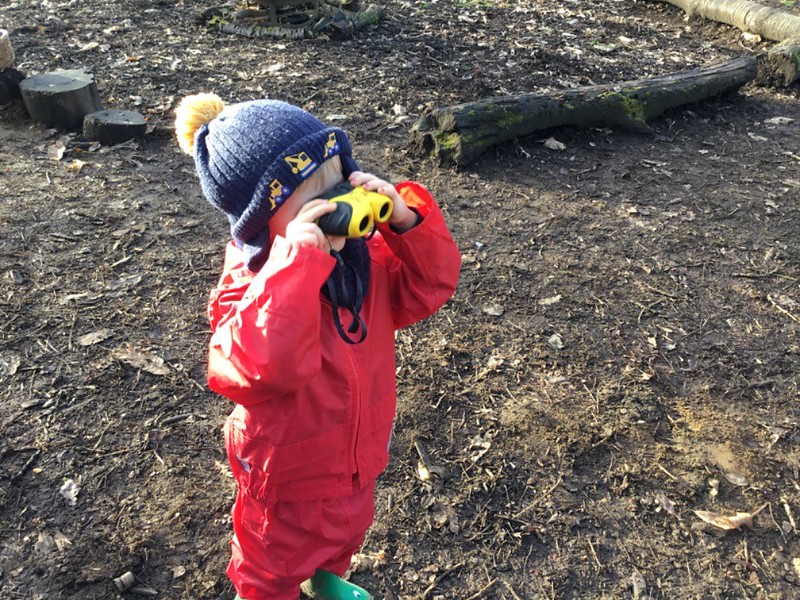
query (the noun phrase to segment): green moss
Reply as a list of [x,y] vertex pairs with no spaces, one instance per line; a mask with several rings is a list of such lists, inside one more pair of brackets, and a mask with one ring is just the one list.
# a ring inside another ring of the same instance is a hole
[[515,112],[509,110],[505,110],[498,120],[498,124],[500,128],[504,128],[512,126],[517,124],[523,121],[524,117],[521,113]]
[[634,121],[644,122],[646,119],[642,102],[634,97],[620,92],[605,92],[601,97],[612,101],[620,107],[627,117]]
[[460,140],[459,134],[452,132],[435,132],[433,135],[437,148],[441,152],[445,152],[450,154],[454,154],[457,151]]

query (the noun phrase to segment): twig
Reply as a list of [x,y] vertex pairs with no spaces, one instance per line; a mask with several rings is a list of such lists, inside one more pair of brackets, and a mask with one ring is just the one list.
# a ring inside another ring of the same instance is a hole
[[511,584],[504,580],[503,581],[504,585],[515,600],[522,600],[511,585]]
[[24,475],[31,466],[36,459],[40,454],[41,450],[37,449],[33,455],[28,458],[28,459],[19,471],[15,475],[11,476],[10,481],[12,482],[18,479]]
[[174,415],[164,419],[160,424],[160,426],[166,426],[187,419],[195,415],[192,413],[185,413],[183,414]]
[[513,519],[517,519],[526,513],[534,508],[553,492],[562,482],[562,477],[563,476],[559,475],[558,480],[540,496],[530,504],[512,516]]
[[660,464],[657,463],[656,466],[672,479],[679,482],[681,481],[680,479],[671,473],[664,467]]
[[485,593],[497,582],[497,578],[493,579],[485,586],[476,593],[472,595],[464,600],[478,600],[479,598],[483,598]]
[[765,273],[757,273],[735,272],[732,275],[735,277],[747,278],[752,279],[759,279],[768,278],[778,273],[779,269],[775,269]]
[[465,565],[461,562],[451,566],[447,569],[436,578],[425,590],[422,595],[423,600],[427,597],[444,578],[454,571],[459,569]]
[[784,314],[795,322],[800,323],[800,318],[789,311],[780,306],[770,294],[767,297],[771,304],[780,312]]
[[796,534],[797,532],[797,525],[792,514],[790,507],[786,498],[782,497],[781,499],[783,506],[788,518],[790,523],[792,526]]
[[598,557],[592,543],[590,538],[586,538],[592,555],[599,569],[603,570],[603,566]]

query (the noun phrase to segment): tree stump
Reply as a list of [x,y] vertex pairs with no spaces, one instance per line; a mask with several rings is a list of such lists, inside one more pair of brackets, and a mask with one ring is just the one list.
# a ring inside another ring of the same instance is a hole
[[465,165],[494,145],[541,130],[565,125],[586,126],[615,126],[638,132],[651,131],[646,121],[662,114],[669,109],[713,97],[737,88],[754,79],[758,71],[755,58],[746,57],[731,60],[709,67],[613,85],[595,85],[548,94],[527,94],[518,96],[496,97],[435,109],[423,115],[412,128],[412,141],[425,152],[431,152],[442,161]]
[[68,130],[76,130],[81,128],[85,115],[104,109],[92,74],[82,70],[65,70],[46,73],[30,77],[22,81],[20,85],[23,101],[28,112],[33,119],[47,127],[56,127]]
[[20,82],[25,79],[25,75],[17,70],[12,68],[8,68],[0,71],[0,105],[6,104],[12,100],[21,98],[20,86]]
[[118,144],[133,139],[143,137],[146,131],[146,122],[144,116],[134,111],[112,110],[104,110],[86,115],[83,122],[83,137],[87,140],[96,141],[107,146]]

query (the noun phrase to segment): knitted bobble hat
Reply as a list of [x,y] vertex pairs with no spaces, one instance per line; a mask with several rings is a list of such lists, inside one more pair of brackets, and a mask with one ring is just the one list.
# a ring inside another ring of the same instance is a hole
[[194,156],[197,172],[204,195],[210,203],[228,216],[234,242],[245,254],[248,267],[255,272],[260,269],[267,257],[269,241],[268,221],[289,196],[326,160],[334,156],[340,156],[344,178],[359,168],[353,159],[350,141],[341,129],[329,127],[304,110],[284,102],[272,100],[258,100],[227,106],[215,94],[198,94],[184,98],[176,110],[175,129],[181,149]]

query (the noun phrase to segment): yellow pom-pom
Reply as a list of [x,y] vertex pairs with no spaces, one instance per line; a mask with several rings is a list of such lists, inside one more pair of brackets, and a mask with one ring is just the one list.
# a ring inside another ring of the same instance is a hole
[[175,110],[175,131],[181,149],[188,154],[193,153],[195,134],[200,127],[214,119],[224,108],[224,103],[217,95],[210,93],[201,93],[185,97]]

